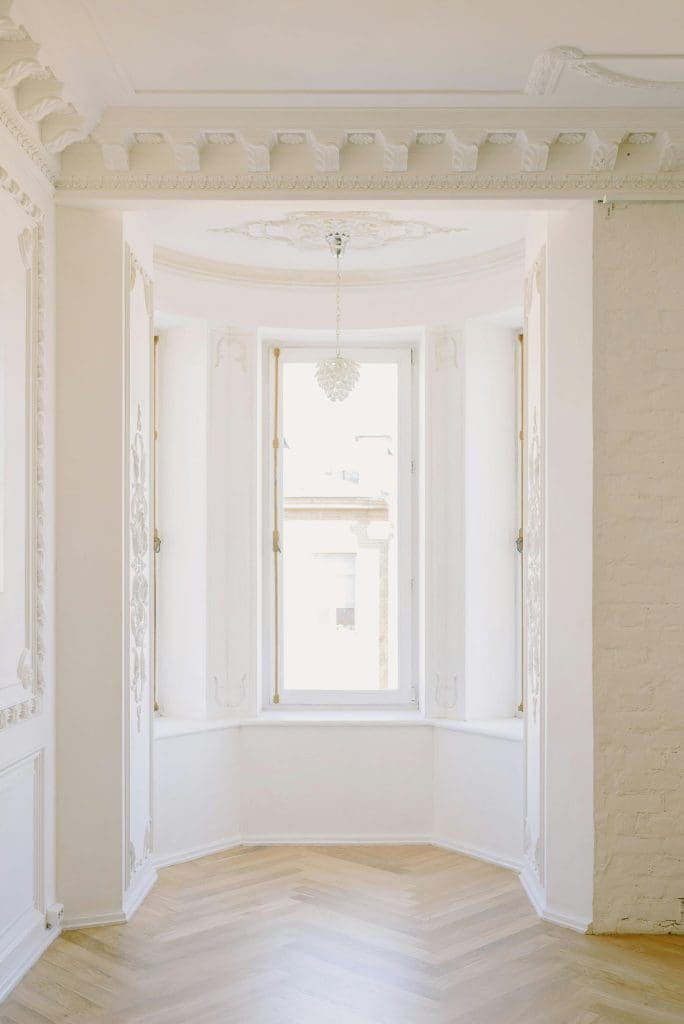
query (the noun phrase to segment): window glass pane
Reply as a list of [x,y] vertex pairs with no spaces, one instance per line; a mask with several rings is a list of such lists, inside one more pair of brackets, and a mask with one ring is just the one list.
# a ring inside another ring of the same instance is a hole
[[282,427],[283,507],[282,511],[283,637],[283,687],[287,690],[394,690],[398,688],[397,623],[398,366],[394,363],[362,363],[360,381],[345,402],[329,402],[315,380],[315,362],[283,362]]

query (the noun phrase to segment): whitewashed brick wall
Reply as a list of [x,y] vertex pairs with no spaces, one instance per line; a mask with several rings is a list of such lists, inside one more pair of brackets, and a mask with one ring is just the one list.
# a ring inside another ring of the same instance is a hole
[[596,211],[594,257],[594,672],[596,857],[595,866],[594,930],[684,932],[684,204],[652,203],[616,208],[609,219],[600,207]]

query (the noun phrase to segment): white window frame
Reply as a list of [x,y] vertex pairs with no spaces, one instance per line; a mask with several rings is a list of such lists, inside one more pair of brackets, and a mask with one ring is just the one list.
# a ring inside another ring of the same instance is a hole
[[[288,687],[284,676],[282,627],[277,652],[275,648],[275,588],[273,532],[277,526],[282,538],[282,449],[273,448],[274,427],[275,363],[273,348],[280,348],[280,385],[278,437],[282,439],[282,409],[283,365],[288,362],[314,362],[332,355],[329,345],[299,343],[270,345],[264,351],[267,367],[265,375],[263,517],[263,603],[264,658],[262,664],[263,706],[265,710],[305,709],[418,709],[419,701],[417,622],[417,569],[418,473],[416,445],[417,434],[417,371],[414,347],[409,343],[381,346],[374,342],[358,342],[351,346],[344,344],[358,362],[394,362],[399,370],[398,389],[398,550],[398,688],[390,690],[305,690]],[[279,495],[279,524],[274,519],[273,489],[276,469]],[[280,702],[275,706],[273,700],[276,656],[278,660]],[[281,570],[278,599],[283,609],[283,574]]]

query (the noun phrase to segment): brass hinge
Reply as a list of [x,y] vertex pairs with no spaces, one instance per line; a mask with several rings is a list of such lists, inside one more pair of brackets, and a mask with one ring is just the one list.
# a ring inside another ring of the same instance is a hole
[[516,549],[518,553],[523,554],[523,532],[522,527],[519,530],[516,540]]
[[280,546],[279,535],[279,531],[276,529],[273,530],[272,541],[273,547],[272,549],[275,554],[280,553],[281,549]]
[[153,545],[154,553],[157,554],[160,552],[161,546],[161,539],[158,531],[155,526]]

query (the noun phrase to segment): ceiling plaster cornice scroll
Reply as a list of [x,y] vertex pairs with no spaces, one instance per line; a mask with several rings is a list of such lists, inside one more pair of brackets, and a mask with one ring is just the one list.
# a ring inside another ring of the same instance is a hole
[[[543,52],[535,58],[528,79],[525,91],[528,95],[545,96],[553,94],[558,86],[563,71],[567,69],[594,80],[605,86],[666,93],[684,93],[684,81],[672,81],[648,78],[616,71],[602,64],[601,60],[641,60],[646,55],[614,54],[587,54],[579,48],[568,46],[557,46]],[[650,60],[666,59],[667,55],[653,54]],[[684,54],[673,55],[684,61]]]
[[[441,263],[418,266],[377,270],[348,270],[345,275],[345,289],[406,285],[420,286],[503,273],[521,268],[523,264],[524,248],[522,241],[484,252]],[[334,272],[255,267],[225,263],[215,260],[158,247],[154,250],[154,262],[158,269],[187,276],[212,279],[237,285],[264,287],[300,287],[329,289],[334,282]]]

